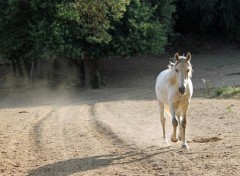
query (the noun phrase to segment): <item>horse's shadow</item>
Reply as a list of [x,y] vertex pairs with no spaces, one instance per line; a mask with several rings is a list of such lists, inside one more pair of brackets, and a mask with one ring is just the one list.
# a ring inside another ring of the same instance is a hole
[[172,151],[172,150],[161,148],[152,152],[147,154],[145,153],[134,152],[129,152],[119,155],[101,155],[89,157],[77,158],[60,161],[45,165],[35,169],[31,171],[28,175],[29,176],[44,176],[48,175],[59,176],[67,176],[73,174],[102,168],[113,165],[129,164],[130,163],[142,161],[148,158],[150,158],[156,155],[167,152]]
[[114,160],[120,159],[120,157],[118,157],[115,155],[98,155],[100,156],[85,157],[81,158],[77,158],[60,161],[45,165],[34,170],[30,172],[28,176],[43,176],[47,175],[66,176],[76,173],[87,171],[109,166],[110,165],[112,165]]

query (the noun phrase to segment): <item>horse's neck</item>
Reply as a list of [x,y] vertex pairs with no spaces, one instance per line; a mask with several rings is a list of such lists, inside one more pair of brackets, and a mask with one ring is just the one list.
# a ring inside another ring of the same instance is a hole
[[168,80],[171,82],[175,82],[176,80],[176,75],[174,69],[170,69],[168,73]]

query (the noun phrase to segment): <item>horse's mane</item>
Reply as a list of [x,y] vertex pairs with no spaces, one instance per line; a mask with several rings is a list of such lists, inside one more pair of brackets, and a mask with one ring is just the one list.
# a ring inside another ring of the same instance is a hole
[[[171,58],[168,65],[168,69],[170,69],[174,68],[177,63],[176,59],[175,58]],[[188,74],[190,78],[191,76],[192,78],[192,73],[193,69],[192,71],[192,66],[190,63],[190,70]],[[184,54],[183,56],[180,56],[179,59],[180,62],[184,60],[182,59],[186,59],[185,58]]]
[[[168,68],[171,69],[175,66],[177,62],[175,58],[170,58],[170,59],[169,63]],[[183,56],[179,56],[179,60],[183,60],[185,58],[184,54]]]
[[168,65],[168,68],[171,69],[174,67],[176,63],[176,59],[175,58],[171,58]]

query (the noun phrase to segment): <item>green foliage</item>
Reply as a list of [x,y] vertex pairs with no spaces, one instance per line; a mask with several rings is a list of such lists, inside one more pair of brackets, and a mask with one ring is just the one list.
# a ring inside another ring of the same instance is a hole
[[51,1],[33,0],[0,0],[0,55],[4,58],[12,61],[13,70],[18,67],[22,73],[28,72],[20,75],[31,77],[35,61],[45,59],[51,62],[64,58],[73,63],[77,63],[80,58],[96,59],[110,55],[118,55],[125,56],[139,54],[158,54],[163,52],[168,41],[168,37],[172,32],[172,14],[174,11],[174,6],[171,1],[163,0],[117,0],[113,1],[105,0],[55,0]]
[[32,50],[33,46],[33,41],[30,32],[30,25],[33,20],[31,17],[32,13],[29,2],[24,0],[18,1],[20,0],[7,0],[5,1],[1,0],[0,3],[0,52],[3,58],[11,60],[13,59],[30,57],[30,51]]
[[[46,57],[54,55],[70,58],[78,58],[83,56],[96,58],[106,55],[104,48],[111,41],[112,37],[108,32],[111,27],[111,23],[120,19],[123,15],[126,9],[126,6],[129,2],[129,0],[120,0],[112,2],[105,0],[94,0],[90,1],[82,0],[77,0],[73,1],[64,1],[57,3],[53,6],[48,5],[44,2],[44,7],[40,8],[36,8],[36,13],[46,12],[44,11],[51,12],[48,16],[43,14],[42,19],[39,20],[38,24],[34,26],[33,36],[37,39],[37,46],[36,50],[41,53],[44,53]],[[53,4],[51,1],[49,4]],[[41,9],[46,8],[43,10]]]
[[152,53],[157,54],[162,53],[167,42],[167,38],[171,31],[172,19],[171,17],[175,7],[170,2],[165,0],[157,1],[125,0],[110,1],[106,0],[90,0],[92,1],[80,0],[71,1],[63,0],[48,1],[34,0],[5,0],[0,2],[1,7],[0,14],[0,35],[1,39],[0,51],[4,57],[11,58],[29,57],[30,58],[51,58],[58,57],[77,58],[82,56],[93,57],[101,57],[109,54],[118,55],[131,55],[141,53]]
[[163,52],[168,40],[168,36],[171,31],[170,29],[172,24],[171,19],[174,8],[171,8],[171,10],[164,10],[165,7],[170,6],[174,6],[169,2],[164,4],[153,2],[149,3],[148,1],[132,0],[129,6],[127,6],[127,10],[120,22],[115,23],[114,28],[111,32],[112,32],[113,39],[111,43],[111,50],[115,52],[119,55],[131,55],[143,53],[144,54],[159,54]]
[[171,37],[173,37],[175,35],[173,30],[173,26],[175,22],[173,18],[173,14],[176,12],[176,8],[175,3],[174,5],[175,0],[152,0],[150,1],[146,0],[150,5],[155,7],[156,9],[153,14],[154,17],[161,23],[162,27],[164,30],[165,35],[170,39],[170,43],[171,41]]
[[177,20],[176,27],[177,31],[182,32],[187,32],[207,34],[211,34],[224,36],[230,38],[237,38],[239,41],[240,33],[239,31],[240,27],[240,0],[213,0],[215,1],[209,0],[202,1],[194,0],[180,0],[176,2],[177,6]]
[[240,92],[240,87],[238,86],[234,87],[235,86],[231,87],[222,87],[216,90],[215,93],[217,97],[230,98],[236,97],[239,98]]

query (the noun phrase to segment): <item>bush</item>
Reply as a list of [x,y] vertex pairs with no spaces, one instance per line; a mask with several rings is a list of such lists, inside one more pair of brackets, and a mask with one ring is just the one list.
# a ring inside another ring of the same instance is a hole
[[240,93],[240,88],[239,86],[235,87],[234,86],[232,87],[227,87],[223,88],[225,87],[220,88],[215,91],[215,95],[218,97],[228,98],[239,97]]

